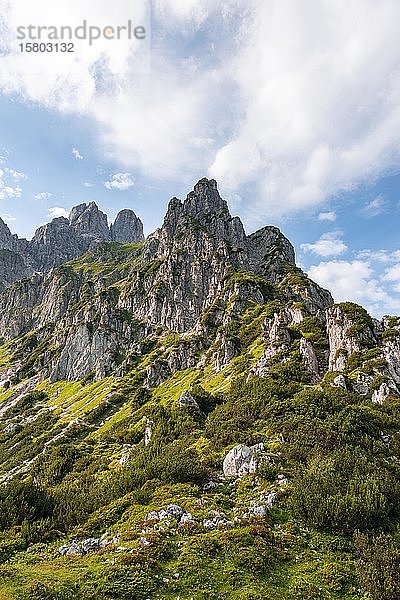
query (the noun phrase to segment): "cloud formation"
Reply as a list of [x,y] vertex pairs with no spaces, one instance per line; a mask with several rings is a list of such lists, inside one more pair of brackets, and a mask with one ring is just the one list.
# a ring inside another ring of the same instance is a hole
[[307,272],[311,278],[324,287],[331,291],[336,301],[353,301],[362,305],[374,316],[379,318],[386,314],[398,314],[400,310],[400,249],[390,252],[382,250],[377,251],[365,250],[358,253],[355,259],[347,261],[343,260],[336,260],[324,261],[310,267]]
[[346,252],[348,248],[341,238],[342,234],[340,231],[333,231],[322,234],[320,239],[313,243],[305,243],[300,246],[303,251],[310,252],[322,257],[337,256]]
[[48,216],[52,218],[67,217],[68,217],[68,212],[65,208],[57,206],[53,206],[55,207],[50,207],[48,210]]
[[23,174],[8,168],[0,169],[0,200],[3,200],[13,198],[17,198],[21,197],[22,193],[22,188],[15,182],[26,177]]
[[52,193],[48,192],[40,192],[35,195],[35,199],[40,201],[43,200],[48,200],[52,197]]
[[135,180],[132,174],[128,173],[117,173],[112,176],[110,180],[104,182],[104,185],[107,189],[112,190],[124,191],[134,186]]
[[384,198],[381,194],[374,199],[370,202],[366,203],[362,210],[363,214],[368,217],[374,217],[381,214],[385,211],[385,205],[386,203]]
[[323,212],[319,213],[318,218],[321,221],[333,222],[335,221],[337,217],[336,212],[332,211],[328,211],[330,212]]
[[72,153],[76,160],[83,160],[84,157],[80,154],[79,150],[74,147],[72,149]]
[[[78,22],[90,14],[101,24],[124,23],[132,5],[126,0],[93,0],[52,3],[48,0],[39,0],[30,6],[23,0],[0,0],[4,22],[1,30],[4,48],[0,58],[0,89],[7,94],[20,94],[27,100],[61,112],[84,115],[94,124],[103,151],[122,169],[134,170],[149,177],[192,180],[206,173],[220,180],[222,191],[241,194],[252,185],[256,192],[244,208],[255,222],[320,205],[329,196],[355,189],[399,168],[400,150],[397,133],[400,128],[400,47],[398,43],[399,1],[351,0],[311,0],[305,4],[297,1],[244,0],[155,0],[153,14],[152,70],[148,70],[149,48],[102,40],[73,56],[29,55],[19,52],[13,35],[17,25],[36,21],[39,13],[44,24]],[[138,10],[137,20],[145,18]]]

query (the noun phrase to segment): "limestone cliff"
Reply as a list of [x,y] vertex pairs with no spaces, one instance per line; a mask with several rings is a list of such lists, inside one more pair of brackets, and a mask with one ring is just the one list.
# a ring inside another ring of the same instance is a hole
[[[142,376],[147,388],[158,385],[179,370],[210,365],[217,374],[247,350],[242,331],[250,310],[257,306],[257,334],[254,338],[261,349],[248,370],[254,375],[269,377],[279,362],[298,361],[304,368],[310,383],[319,383],[328,371],[344,373],[350,386],[358,393],[374,393],[378,401],[396,391],[400,381],[398,329],[385,338],[386,322],[374,322],[363,309],[350,303],[335,305],[330,294],[309,279],[295,264],[295,253],[291,244],[276,227],[267,226],[248,236],[239,218],[231,216],[227,203],[220,197],[215,180],[201,179],[183,202],[175,197],[170,201],[163,225],[143,242],[142,224],[131,211],[122,211],[109,231],[105,215],[94,204],[75,206],[68,219],[60,218],[38,230],[28,249],[30,260],[39,264],[42,272],[15,283],[0,295],[0,337],[12,341],[18,355],[30,363],[19,369],[19,380],[30,373],[53,380],[76,380],[90,375],[98,380],[112,373],[125,374],[138,359],[149,342],[162,348],[162,338],[172,332],[182,340],[167,351],[160,350],[146,366]],[[25,266],[19,261],[15,265],[3,287],[20,278]],[[4,265],[16,260],[12,250],[3,250]],[[16,241],[4,227],[2,238],[11,248]],[[71,255],[81,254],[89,248],[89,253],[71,262],[66,262]],[[50,270],[52,263],[67,263]]]

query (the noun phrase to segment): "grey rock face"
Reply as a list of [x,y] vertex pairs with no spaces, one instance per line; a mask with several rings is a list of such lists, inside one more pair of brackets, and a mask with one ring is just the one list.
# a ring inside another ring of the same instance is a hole
[[8,287],[14,282],[29,276],[33,274],[33,270],[25,264],[21,256],[13,251],[4,249],[0,249],[0,290]]
[[180,407],[187,407],[193,409],[197,411],[200,411],[199,405],[195,399],[192,395],[188,390],[185,390],[181,395],[178,402]]
[[383,356],[386,361],[388,374],[392,380],[397,384],[395,385],[400,385],[400,337],[394,339],[388,340],[384,343],[382,351]]
[[80,255],[87,251],[90,245],[90,241],[86,238],[80,236],[75,230],[71,228],[68,220],[63,217],[55,219],[50,223],[43,226],[38,229],[29,245],[29,253],[30,259],[38,271],[46,271],[57,265],[67,261]]
[[389,396],[391,394],[398,395],[398,389],[394,381],[389,379],[388,381],[382,383],[379,388],[374,390],[372,394],[372,402],[380,404],[383,404]]
[[300,338],[300,352],[302,355],[307,368],[310,372],[312,376],[313,381],[317,382],[321,379],[319,369],[318,360],[311,342],[310,342],[304,338]]
[[240,477],[247,474],[255,473],[260,460],[260,454],[262,454],[264,450],[264,445],[261,443],[250,447],[243,445],[238,445],[231,449],[226,456],[223,462],[223,472],[225,476],[235,476]]
[[329,340],[330,353],[329,356],[329,370],[338,371],[344,370],[347,364],[348,357],[352,354],[360,351],[369,343],[376,346],[378,342],[372,329],[366,326],[359,330],[352,328],[355,324],[347,314],[343,310],[339,304],[327,309],[326,314],[326,323]]
[[283,352],[289,348],[290,344],[290,334],[285,326],[286,324],[282,318],[283,317],[276,312],[273,317],[266,320],[263,325],[263,328],[265,340],[265,349],[262,355],[252,371],[256,374],[263,377],[268,376],[271,359],[275,357],[278,353]]
[[353,383],[352,387],[355,392],[361,395],[365,395],[369,393],[373,382],[373,377],[361,371],[357,372],[357,380]]
[[10,250],[15,252],[17,245],[17,240],[18,240],[17,236],[11,234],[10,230],[6,223],[0,218],[0,248]]
[[132,210],[126,209],[120,211],[110,229],[110,237],[112,241],[130,243],[132,243],[144,241],[143,226],[141,221]]
[[127,444],[126,443],[123,447],[119,462],[122,466],[126,465],[129,461],[131,455],[132,447],[131,445]]
[[146,425],[144,435],[144,445],[146,446],[150,443],[153,433],[152,423],[148,418],[146,421]]
[[[131,298],[125,307],[146,318],[150,315],[157,315],[157,322],[176,331],[183,332],[193,327],[203,311],[212,304],[217,294],[223,291],[224,282],[232,269],[262,273],[267,278],[294,257],[289,248],[290,244],[275,228],[265,230],[257,236],[246,236],[240,219],[230,216],[226,202],[219,195],[215,180],[202,179],[183,202],[174,197],[170,202],[163,226],[146,240],[143,252],[143,262],[154,263],[154,276],[143,281],[144,293],[140,298]],[[279,238],[279,251],[272,252],[271,245]],[[275,255],[268,263],[268,252]]]
[[282,266],[286,264],[295,265],[295,254],[293,246],[283,235],[277,227],[267,226],[248,236],[246,243],[250,268],[256,273],[263,276],[267,275],[272,281],[279,281],[282,277]]
[[110,238],[110,231],[108,225],[107,216],[102,212],[101,212],[93,201],[88,204],[82,204],[72,209],[69,216],[69,225],[78,235],[85,236],[103,241],[108,241]]
[[334,386],[339,387],[345,390],[347,390],[346,380],[344,376],[341,373],[334,378],[333,383]]

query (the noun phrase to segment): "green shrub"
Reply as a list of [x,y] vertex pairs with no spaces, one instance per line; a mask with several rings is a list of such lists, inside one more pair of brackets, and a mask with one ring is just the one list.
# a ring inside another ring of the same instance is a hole
[[26,481],[13,480],[7,485],[0,488],[0,520],[1,528],[5,529],[15,525],[21,525],[25,520],[30,522],[51,516],[53,512],[53,504],[52,500],[47,492],[38,486],[30,479]]
[[89,584],[82,587],[80,595],[80,600],[90,600],[94,599],[111,600],[145,600],[150,597],[154,597],[154,593],[156,589],[156,584],[148,571],[137,567],[129,567],[125,565],[116,565],[105,570],[94,584]]
[[386,535],[381,533],[375,536],[369,536],[364,534],[356,533],[354,537],[355,545],[358,556],[357,568],[361,585],[370,595],[373,600],[398,600],[400,596],[400,540],[398,536]]
[[348,449],[334,452],[327,457],[317,453],[306,468],[300,471],[293,483],[291,504],[295,514],[313,527],[350,534],[354,529],[367,530],[374,529],[390,524],[391,519],[395,518],[398,512],[397,507],[400,501],[399,486],[394,476],[372,456],[368,456],[359,449]]

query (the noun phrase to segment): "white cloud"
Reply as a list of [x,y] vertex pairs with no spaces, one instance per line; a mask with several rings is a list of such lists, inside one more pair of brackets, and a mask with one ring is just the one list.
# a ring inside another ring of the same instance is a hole
[[27,176],[23,173],[10,168],[5,168],[4,171],[5,173],[14,179],[18,181],[19,180],[27,179]]
[[94,184],[89,182],[83,182],[82,186],[83,185],[85,187],[90,188],[94,187]]
[[13,215],[7,214],[2,214],[1,217],[7,223],[18,220]]
[[18,186],[14,187],[3,185],[3,182],[0,181],[0,200],[8,199],[13,198],[17,198],[21,197],[22,193],[22,189]]
[[134,186],[135,180],[132,174],[128,173],[117,173],[112,176],[110,180],[104,182],[104,185],[107,189],[112,190],[124,191]]
[[363,208],[363,213],[368,217],[373,217],[378,215],[384,212],[386,203],[384,198],[381,194],[373,200],[365,204]]
[[[88,117],[95,126],[104,151],[122,168],[161,178],[185,177],[188,183],[207,172],[219,180],[222,188],[241,194],[251,184],[259,191],[245,207],[254,222],[318,205],[330,195],[353,189],[399,167],[400,153],[398,134],[400,127],[400,46],[398,42],[400,3],[395,0],[374,0],[286,2],[271,0],[154,0],[153,20],[161,35],[152,44],[152,72],[148,70],[149,47],[105,41],[79,48],[73,57],[59,54],[29,55],[18,51],[14,32],[18,25],[37,21],[37,14],[41,14],[41,24],[80,22],[89,15],[97,23],[124,24],[130,7],[128,0],[87,0],[83,3],[15,0],[0,0],[4,23],[1,33],[5,49],[0,58],[0,89],[64,113],[74,113]],[[207,22],[220,36],[208,36]],[[191,54],[187,55],[192,36],[196,40]],[[135,18],[142,20],[138,1]],[[182,42],[186,53],[179,51]]]
[[346,2],[309,2],[305,4],[293,1],[278,3],[256,2],[257,10],[251,35],[246,36],[240,53],[233,58],[232,69],[243,98],[241,125],[228,143],[219,150],[210,172],[232,186],[255,181],[264,192],[265,201],[278,213],[290,212],[299,207],[310,206],[341,190],[350,190],[387,169],[397,168],[399,149],[396,132],[400,124],[400,114],[397,109],[400,87],[399,48],[396,42],[396,28],[391,19],[400,17],[400,5],[390,1],[378,6],[371,0]]
[[352,301],[360,304],[366,308],[373,316],[380,317],[384,314],[395,314],[400,312],[400,296],[389,293],[369,262],[360,260],[347,261],[335,260],[320,263],[309,268],[308,273],[310,277],[322,286],[330,290],[336,301]]
[[13,198],[17,198],[21,197],[22,193],[22,189],[17,185],[10,185],[10,183],[6,181],[8,177],[13,177],[13,176],[9,169],[0,169],[0,200],[3,200]]
[[50,207],[48,210],[48,216],[52,218],[64,217],[68,217],[68,212],[65,208],[56,206],[54,207]]
[[341,238],[342,233],[339,231],[331,231],[333,232],[328,232],[321,235],[320,239],[313,243],[309,243],[301,244],[301,248],[303,251],[310,252],[322,257],[337,256],[347,251],[347,247]]
[[390,283],[394,291],[400,292],[400,261],[398,263],[386,269],[382,279]]
[[74,147],[72,149],[72,153],[74,156],[76,160],[83,160],[84,157],[80,154],[79,150]]
[[48,200],[52,198],[53,194],[49,192],[41,192],[35,195],[35,199],[40,201],[43,200]]
[[363,251],[357,252],[356,257],[363,260],[365,259],[369,261],[373,261],[381,263],[388,263],[393,262],[400,261],[400,250],[398,250],[391,252],[384,250],[361,250]]
[[323,212],[319,213],[318,218],[321,221],[333,222],[335,221],[337,217],[336,212],[332,211],[328,211],[330,212]]

